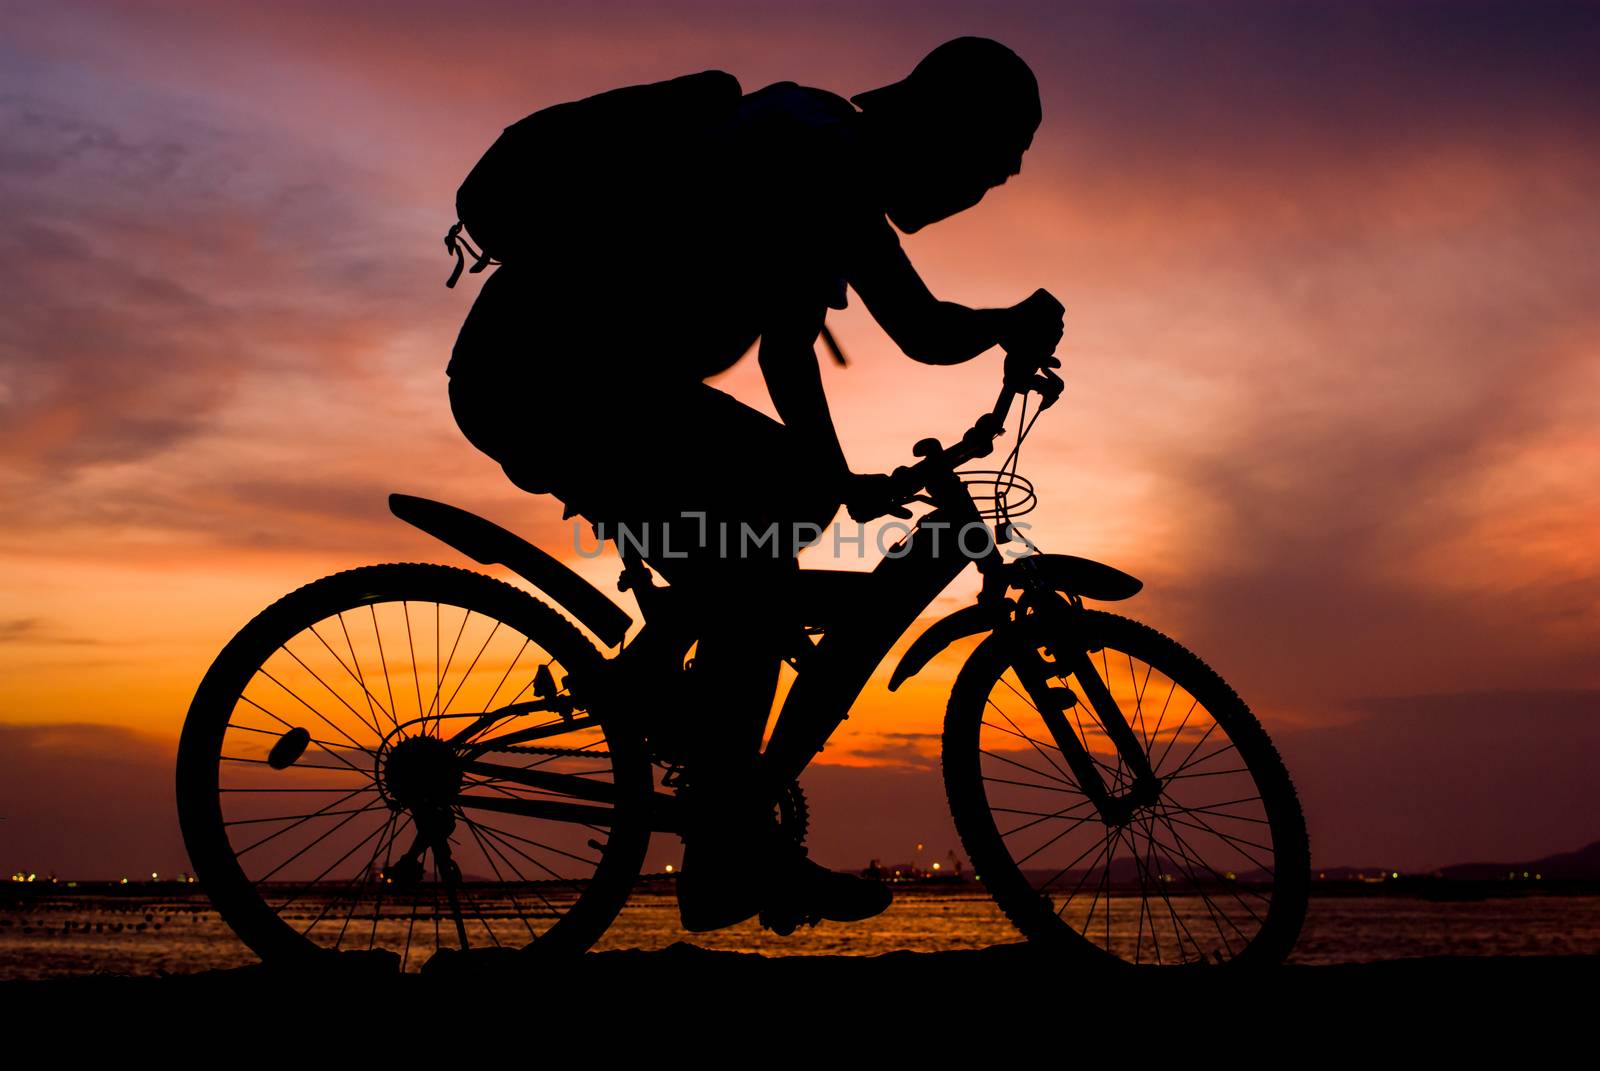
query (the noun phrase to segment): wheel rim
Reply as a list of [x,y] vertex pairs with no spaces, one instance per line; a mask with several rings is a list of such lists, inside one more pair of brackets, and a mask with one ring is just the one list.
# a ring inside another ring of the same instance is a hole
[[[212,712],[205,737],[214,789],[204,816],[187,815],[186,830],[197,870],[235,930],[265,956],[297,950],[389,949],[414,970],[440,949],[593,941],[619,906],[595,903],[613,895],[596,889],[619,864],[614,835],[632,844],[637,834],[614,831],[619,762],[602,724],[572,704],[558,652],[541,620],[515,611],[520,594],[506,587],[507,599],[431,593],[429,601],[375,593],[300,608],[304,628],[258,618],[219,659],[195,704]],[[198,767],[191,756],[187,780],[192,798]]]
[[[1084,790],[1013,668],[991,665],[978,731],[976,772],[985,805],[983,867],[997,871],[995,882],[1009,886],[1014,918],[1031,937],[1063,941],[1108,960],[1156,965],[1282,958],[1296,934],[1304,903],[1298,876],[1306,869],[1303,822],[1288,779],[1264,734],[1234,693],[1197,660],[1162,636],[1163,646],[1139,641],[1130,631],[1091,655],[1091,663],[1133,728],[1162,784],[1159,796],[1125,821],[1108,820]],[[1079,701],[1064,712],[1070,729],[1093,758],[1097,772],[1115,796],[1132,788],[1133,776],[1088,702],[1076,676],[1052,676],[1051,685],[1071,688]]]

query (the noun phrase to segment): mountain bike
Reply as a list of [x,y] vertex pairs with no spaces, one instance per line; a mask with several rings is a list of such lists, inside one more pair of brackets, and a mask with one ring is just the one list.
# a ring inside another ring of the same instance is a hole
[[[492,522],[440,502],[393,494],[392,512],[482,564],[508,567],[545,598],[481,573],[435,564],[385,564],[352,569],[309,583],[261,612],[225,646],[201,682],[185,720],[176,768],[180,823],[194,870],[222,917],[264,961],[295,959],[346,949],[393,949],[407,970],[442,950],[496,945],[575,953],[593,946],[619,914],[641,873],[652,833],[683,830],[682,774],[693,766],[694,640],[678,590],[658,584],[638,555],[625,555],[619,587],[634,593],[645,621],[630,641],[631,616],[555,558]],[[780,832],[803,842],[808,821],[798,781],[893,646],[960,572],[973,565],[982,579],[976,602],[928,626],[905,651],[887,684],[895,690],[957,640],[982,635],[955,678],[944,717],[941,766],[952,817],[977,877],[1021,934],[1090,965],[1275,964],[1290,953],[1307,909],[1309,854],[1305,821],[1288,771],[1254,715],[1222,678],[1182,645],[1146,625],[1087,605],[1135,596],[1142,582],[1101,562],[1037,551],[1015,523],[1037,500],[1016,461],[1043,404],[1028,416],[1029,392],[1008,387],[956,444],[916,443],[913,463],[892,473],[896,502],[930,506],[870,572],[800,570],[790,662],[797,672],[759,761]],[[991,454],[1020,395],[1016,441],[996,471],[963,468]]]

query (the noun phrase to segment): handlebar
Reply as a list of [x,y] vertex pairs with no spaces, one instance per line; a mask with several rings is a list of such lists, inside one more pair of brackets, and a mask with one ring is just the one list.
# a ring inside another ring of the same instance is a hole
[[921,439],[912,448],[913,455],[921,459],[912,465],[898,467],[890,475],[897,488],[896,499],[902,505],[913,500],[939,472],[947,473],[962,465],[993,453],[995,439],[1004,432],[1004,421],[1019,392],[1014,386],[1003,387],[992,410],[981,415],[956,443],[946,449],[936,438]]
[[[1027,352],[1033,344],[1026,344],[1018,349],[1007,347],[1004,385],[992,409],[979,417],[957,443],[947,448],[934,438],[919,440],[911,452],[921,460],[909,466],[902,466],[889,473],[895,506],[903,506],[914,500],[930,501],[920,493],[943,475],[949,478],[956,468],[993,453],[995,440],[1004,432],[1004,423],[1019,394],[1025,399],[1029,392],[1038,392],[1042,400],[1040,412],[1059,397],[1062,381],[1049,370],[1061,366],[1053,354],[1035,358]],[[1038,290],[1024,304],[1035,304],[1043,317],[1061,317],[1066,310],[1048,291]],[[1027,431],[1026,426],[1019,430],[1018,449]],[[1008,464],[1014,464],[1016,453],[1014,449]]]

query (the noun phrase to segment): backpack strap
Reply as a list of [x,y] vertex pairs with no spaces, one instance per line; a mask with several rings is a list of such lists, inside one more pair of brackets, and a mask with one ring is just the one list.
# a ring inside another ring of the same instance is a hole
[[827,325],[824,323],[820,329],[820,335],[828,352],[837,366],[842,367],[847,367],[849,362]]
[[471,254],[474,261],[469,271],[474,274],[482,272],[488,267],[502,263],[491,258],[489,254],[474,247],[468,239],[462,236],[463,223],[459,219],[450,229],[444,238],[447,251],[456,257],[456,264],[445,284],[447,288],[454,288],[465,267],[465,254]]

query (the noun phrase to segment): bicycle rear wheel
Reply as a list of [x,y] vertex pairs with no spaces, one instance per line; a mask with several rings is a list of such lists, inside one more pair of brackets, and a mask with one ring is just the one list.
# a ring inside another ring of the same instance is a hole
[[310,583],[262,612],[229,643],[208,671],[191,705],[180,742],[177,781],[180,822],[194,870],[219,912],[246,944],[269,962],[328,950],[389,949],[415,969],[438,949],[529,945],[582,950],[601,937],[625,901],[648,847],[649,763],[641,740],[579,705],[565,686],[567,674],[589,672],[604,661],[592,644],[555,610],[508,584],[469,571],[420,563],[359,568]]
[[[1012,665],[1013,641],[997,632],[979,646],[959,674],[948,705],[943,744],[944,778],[955,824],[978,875],[1010,920],[1029,938],[1103,964],[1277,963],[1290,953],[1307,909],[1309,851],[1304,819],[1293,785],[1275,749],[1249,709],[1220,677],[1187,649],[1150,627],[1109,613],[1081,609],[1072,643],[1090,652],[1089,663],[1133,730],[1161,786],[1157,797],[1128,816],[1107,818],[1084,791],[1062,747]],[[1087,752],[1101,781],[1114,795],[1130,791],[1134,777],[1093,709],[1088,686],[1057,664],[1049,637],[1040,637],[1053,699],[1059,697],[1067,728]]]

